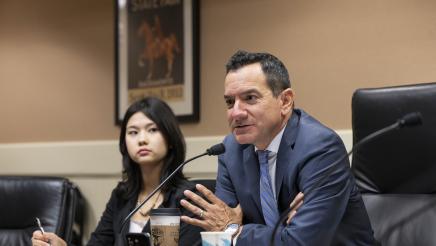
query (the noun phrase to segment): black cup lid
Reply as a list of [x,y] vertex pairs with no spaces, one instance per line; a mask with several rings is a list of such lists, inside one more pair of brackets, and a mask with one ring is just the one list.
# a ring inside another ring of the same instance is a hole
[[180,216],[180,209],[178,208],[158,208],[156,209],[151,209],[150,214],[150,216]]

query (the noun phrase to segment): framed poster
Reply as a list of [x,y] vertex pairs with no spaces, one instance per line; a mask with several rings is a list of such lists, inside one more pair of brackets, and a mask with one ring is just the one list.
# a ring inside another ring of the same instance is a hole
[[115,0],[116,14],[115,47],[116,113],[116,124],[120,123],[126,110],[131,103],[144,97],[151,96],[157,97],[167,102],[173,110],[180,122],[195,122],[199,120],[199,5],[198,0]]

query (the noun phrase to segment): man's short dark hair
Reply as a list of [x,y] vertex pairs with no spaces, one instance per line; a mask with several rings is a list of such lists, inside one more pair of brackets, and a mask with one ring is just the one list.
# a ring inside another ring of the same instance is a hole
[[274,96],[276,97],[284,90],[291,87],[288,71],[282,62],[278,58],[271,54],[267,53],[253,53],[241,50],[239,50],[231,57],[226,65],[226,73],[236,70],[247,65],[256,63],[260,63],[262,70],[266,76],[267,83],[271,90]]

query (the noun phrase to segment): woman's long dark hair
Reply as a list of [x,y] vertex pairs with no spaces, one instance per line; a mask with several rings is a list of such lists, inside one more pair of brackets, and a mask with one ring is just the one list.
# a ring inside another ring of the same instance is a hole
[[[127,109],[122,122],[119,141],[119,148],[122,155],[123,170],[122,173],[122,180],[118,187],[118,193],[125,199],[130,199],[138,194],[143,184],[141,172],[138,164],[131,159],[128,153],[125,139],[127,124],[132,115],[138,112],[142,112],[147,117],[154,122],[166,141],[168,150],[167,154],[164,158],[160,178],[160,182],[167,177],[185,160],[186,147],[184,138],[174,114],[168,105],[160,99],[152,97],[147,97],[134,103]],[[164,193],[171,186],[176,186],[185,179],[181,168],[173,177],[167,185],[161,188]]]

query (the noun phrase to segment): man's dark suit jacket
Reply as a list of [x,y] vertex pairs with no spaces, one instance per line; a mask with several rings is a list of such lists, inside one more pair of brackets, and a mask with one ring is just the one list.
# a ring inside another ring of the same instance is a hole
[[[354,179],[349,170],[349,161],[346,157],[344,161],[335,166],[333,172],[316,191],[305,195],[303,204],[298,210],[290,225],[281,225],[275,239],[277,245],[374,245],[373,233],[366,210]],[[303,111],[295,109],[289,120],[283,134],[277,156],[275,186],[280,214],[287,209],[298,192],[304,192],[311,188],[320,178],[324,176],[329,166],[346,154],[344,144],[336,133],[323,125]],[[272,228],[266,226],[263,216],[260,202],[259,187],[259,165],[253,145],[248,144],[242,145],[237,143],[233,135],[228,135],[224,141],[226,152],[219,156],[219,163],[217,179],[216,195],[232,207],[240,203],[243,213],[243,229],[237,240],[237,245],[268,245],[272,234]]]
[[[90,246],[98,246],[125,245],[119,240],[123,240],[126,234],[129,230],[130,223],[126,224],[121,234],[118,234],[124,219],[136,205],[137,201],[137,196],[129,200],[125,200],[121,196],[117,194],[116,189],[114,189],[96,229],[91,235],[91,237],[87,245]],[[195,185],[187,180],[175,187],[173,186],[165,193],[164,200],[160,207],[169,208],[180,208],[182,214],[192,217],[193,215],[182,207],[180,205],[180,200],[184,198],[183,191],[186,190],[195,190]],[[200,234],[201,228],[181,222],[180,229],[179,245],[184,246],[201,245],[201,238]],[[150,226],[148,222],[142,232],[150,232]]]

